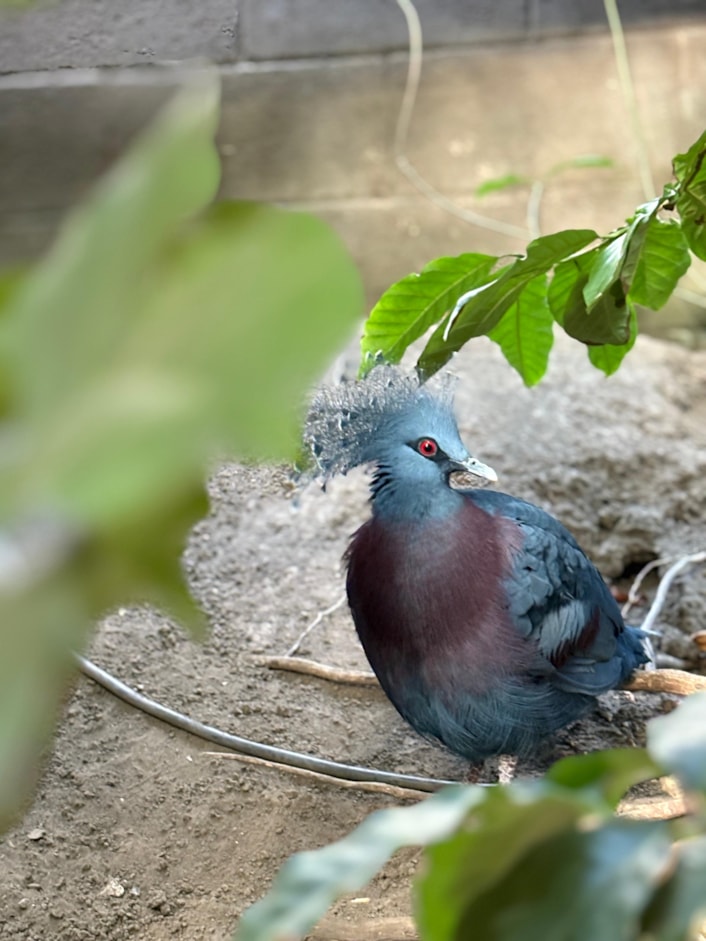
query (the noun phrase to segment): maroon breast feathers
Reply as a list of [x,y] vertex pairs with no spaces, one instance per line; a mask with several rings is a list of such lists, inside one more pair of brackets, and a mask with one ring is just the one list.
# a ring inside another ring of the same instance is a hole
[[[462,669],[468,675],[465,683],[479,690],[490,676],[496,677],[499,669],[510,672],[521,669],[532,656],[528,646],[510,622],[502,583],[511,563],[510,554],[520,535],[512,523],[491,516],[468,501],[461,512],[441,521],[382,523],[373,516],[355,535],[347,554],[349,600],[357,631],[375,673],[413,672],[431,682],[437,669],[448,675]],[[502,667],[498,666],[497,645],[503,645]]]

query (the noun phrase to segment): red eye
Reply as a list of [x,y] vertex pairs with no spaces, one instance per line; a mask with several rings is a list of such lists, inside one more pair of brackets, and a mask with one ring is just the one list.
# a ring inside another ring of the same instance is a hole
[[417,451],[423,456],[427,458],[432,458],[438,453],[438,445],[432,438],[421,438],[417,444]]

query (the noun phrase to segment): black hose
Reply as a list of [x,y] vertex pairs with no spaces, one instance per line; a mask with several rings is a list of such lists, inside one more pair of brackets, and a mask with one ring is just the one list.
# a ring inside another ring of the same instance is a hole
[[125,702],[139,710],[186,732],[235,752],[345,780],[378,783],[432,793],[443,787],[457,782],[393,773],[370,768],[348,765],[260,743],[225,732],[197,721],[141,694],[89,660],[79,655],[75,655],[78,666],[85,675]]

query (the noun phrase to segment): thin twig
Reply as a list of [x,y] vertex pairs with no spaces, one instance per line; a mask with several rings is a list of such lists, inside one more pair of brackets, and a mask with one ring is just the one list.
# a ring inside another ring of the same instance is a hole
[[409,159],[406,153],[408,134],[419,88],[422,64],[423,42],[421,25],[417,11],[412,0],[395,0],[407,23],[409,43],[409,61],[407,78],[396,126],[394,144],[394,156],[397,167],[415,188],[432,202],[447,212],[471,224],[515,238],[526,240],[528,232],[523,228],[484,216],[473,211],[462,207],[442,194],[418,172]]
[[302,768],[262,759],[252,756],[229,752],[216,752],[206,751],[205,756],[221,759],[233,760],[283,772],[287,772],[309,780],[333,785],[347,789],[383,794],[399,799],[418,800],[428,796],[430,792],[408,787],[399,787],[378,782],[367,781],[361,782],[335,778],[330,775],[319,773]]
[[292,657],[288,655],[283,657],[271,657],[266,659],[265,664],[269,669],[287,671],[310,675],[333,682],[344,684],[364,686],[379,686],[378,681],[373,673],[366,671],[358,671],[339,668],[304,658]]
[[639,590],[644,579],[648,574],[656,568],[668,563],[674,561],[675,557],[665,557],[653,560],[644,565],[635,578],[629,590],[628,597],[626,602],[621,610],[622,618],[626,618],[632,607],[639,602],[640,598],[639,594]]
[[706,299],[703,295],[689,289],[682,287],[678,287],[673,291],[673,295],[703,309],[706,309]]
[[286,652],[286,657],[293,657],[298,651],[302,643],[315,627],[327,616],[333,613],[341,607],[346,600],[345,592],[335,603],[325,610],[319,611],[311,623],[307,626],[294,643]]
[[545,187],[544,181],[540,180],[535,180],[531,185],[526,212],[527,227],[533,240],[541,236],[541,226],[540,209]]
[[680,572],[689,565],[706,562],[706,552],[704,550],[682,557],[669,568],[660,581],[655,598],[647,614],[641,625],[641,629],[647,633],[652,631],[666,599],[671,583]]
[[616,0],[604,0],[604,7],[611,35],[619,81],[631,125],[640,179],[645,199],[650,201],[656,195],[656,191],[649,160],[649,153],[638,107],[621,20]]

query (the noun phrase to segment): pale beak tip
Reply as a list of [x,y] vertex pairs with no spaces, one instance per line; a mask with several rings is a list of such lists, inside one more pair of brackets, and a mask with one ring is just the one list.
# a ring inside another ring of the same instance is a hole
[[497,482],[498,478],[496,473],[492,467],[481,462],[474,458],[471,458],[467,463],[467,467],[469,472],[490,482]]
[[482,479],[490,483],[497,482],[498,477],[493,468],[485,464],[473,457],[469,457],[459,464],[459,471],[461,469],[467,473]]

